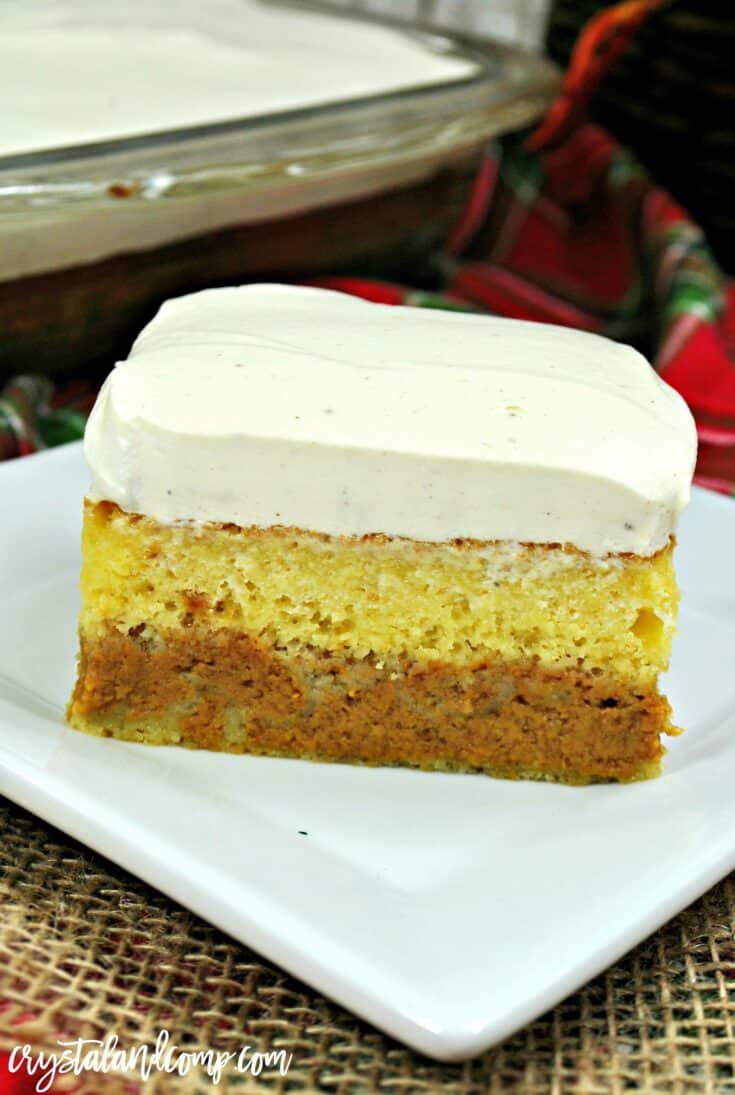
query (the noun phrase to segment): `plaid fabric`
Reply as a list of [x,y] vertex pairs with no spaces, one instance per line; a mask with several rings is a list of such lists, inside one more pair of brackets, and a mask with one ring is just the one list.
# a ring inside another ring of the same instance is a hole
[[[664,190],[654,184],[628,153],[597,125],[582,123],[550,150],[534,151],[516,138],[490,147],[481,166],[464,217],[433,262],[434,292],[357,277],[325,277],[310,282],[390,304],[467,309],[575,327],[637,344],[649,355],[660,375],[686,398],[697,420],[700,442],[697,482],[728,493],[735,493],[735,288],[727,285],[709,252],[702,232]],[[0,396],[0,459],[79,437],[93,396],[90,385],[79,382],[51,397],[47,380],[37,377],[16,378]]]
[[31,454],[41,449],[79,439],[83,436],[86,420],[96,395],[96,385],[89,381],[76,380],[56,392],[52,383],[47,377],[38,375],[23,375],[12,378],[0,394],[0,460]]

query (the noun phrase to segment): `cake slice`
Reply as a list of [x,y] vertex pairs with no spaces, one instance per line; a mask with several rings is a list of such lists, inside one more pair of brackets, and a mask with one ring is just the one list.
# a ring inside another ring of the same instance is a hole
[[656,678],[667,665],[679,601],[672,560],[676,519],[688,499],[695,453],[695,428],[685,404],[633,349],[587,334],[544,325],[447,312],[385,307],[319,289],[266,285],[208,291],[168,302],[110,375],[93,410],[84,445],[93,480],[85,506],[78,679],[67,715],[72,726],[99,735],[140,742],[374,765],[399,765],[579,783],[646,778],[659,772],[662,734],[675,732]]

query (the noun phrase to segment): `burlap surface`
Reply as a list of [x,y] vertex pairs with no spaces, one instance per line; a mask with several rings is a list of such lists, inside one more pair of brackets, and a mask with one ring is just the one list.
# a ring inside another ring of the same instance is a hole
[[156,1073],[142,1088],[95,1076],[83,1090],[197,1095],[211,1091],[386,1092],[408,1095],[430,1092],[470,1095],[481,1092],[602,1093],[636,1090],[648,1093],[735,1092],[735,876],[731,876],[601,976],[509,1040],[473,1062],[448,1067],[418,1056],[360,1021],[122,871],[11,804],[0,800],[0,1050],[24,1041],[49,1049],[59,1036],[103,1038],[113,1030],[127,1046],[151,1042],[163,1027],[185,1048],[284,1048],[294,1056],[287,1076],[229,1076],[215,1089],[205,1074],[180,1079]]

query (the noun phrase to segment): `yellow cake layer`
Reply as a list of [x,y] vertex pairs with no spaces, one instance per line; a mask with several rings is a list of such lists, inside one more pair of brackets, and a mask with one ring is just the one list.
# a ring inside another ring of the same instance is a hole
[[471,542],[421,543],[400,539],[328,537],[295,529],[241,529],[236,526],[164,526],[148,518],[128,515],[111,503],[85,505],[80,631],[90,639],[111,625],[124,633],[132,629],[155,642],[158,633],[209,621],[218,628],[230,627],[264,639],[278,649],[296,651],[301,648],[422,663],[443,662],[465,667],[491,657],[511,664],[532,659],[547,669],[600,669],[610,676],[647,685],[667,666],[679,597],[672,564],[672,545],[652,557],[614,556],[602,561],[571,548]]

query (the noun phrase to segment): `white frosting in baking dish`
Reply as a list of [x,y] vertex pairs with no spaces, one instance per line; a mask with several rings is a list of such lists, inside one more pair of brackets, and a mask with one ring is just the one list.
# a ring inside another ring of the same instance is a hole
[[469,314],[377,305],[334,292],[310,288],[258,285],[206,291],[167,302],[105,383],[86,430],[85,451],[92,473],[91,496],[164,521],[234,522],[246,526],[291,525],[332,534],[359,535],[376,532],[434,542],[455,538],[569,543],[597,555],[624,552],[649,555],[665,545],[689,496],[696,446],[694,423],[684,402],[633,349],[593,335],[551,326]]
[[117,138],[277,112],[454,80],[472,75],[477,67],[470,61],[429,50],[425,42],[405,32],[257,0],[179,0],[168,5],[143,0],[28,0],[3,4],[0,20],[0,96],[2,100],[0,156]]

